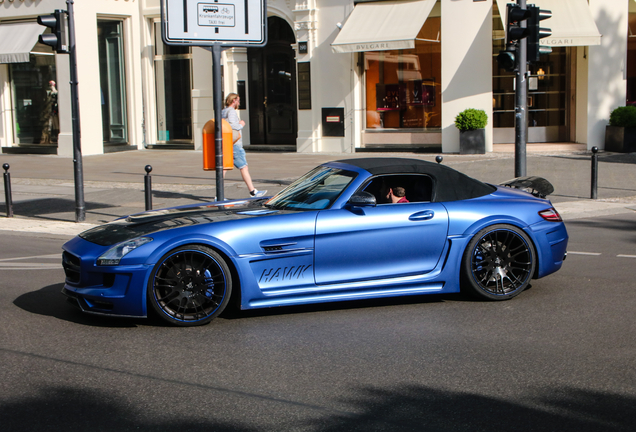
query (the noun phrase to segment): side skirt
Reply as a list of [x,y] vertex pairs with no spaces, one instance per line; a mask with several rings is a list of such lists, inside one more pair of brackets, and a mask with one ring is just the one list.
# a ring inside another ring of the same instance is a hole
[[272,298],[254,300],[249,302],[250,307],[255,308],[318,303],[337,301],[369,299],[376,298],[401,296],[416,295],[440,293],[444,292],[444,283],[431,283],[416,286],[388,288],[381,288],[377,287],[363,290],[328,292],[318,292],[310,294],[291,296],[279,296]]

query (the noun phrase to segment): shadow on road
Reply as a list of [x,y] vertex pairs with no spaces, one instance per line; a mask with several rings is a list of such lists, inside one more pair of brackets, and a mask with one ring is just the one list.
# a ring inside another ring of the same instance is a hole
[[[631,431],[636,420],[635,399],[621,395],[566,387],[543,388],[519,397],[522,401],[500,399],[476,394],[443,390],[417,385],[399,386],[395,388],[375,388],[365,387],[351,390],[353,396],[345,400],[331,401],[333,406],[321,406],[250,392],[184,383],[173,383],[177,387],[190,387],[190,391],[176,391],[168,395],[153,388],[159,384],[151,379],[141,386],[128,392],[126,397],[104,390],[75,388],[71,386],[48,387],[36,394],[12,398],[4,395],[0,411],[4,432],[45,431],[85,432],[91,430],[116,431],[238,431],[297,430],[321,432],[418,431],[447,432],[502,431],[616,432]],[[240,407],[233,413],[216,409],[215,399],[228,397],[238,398]],[[199,409],[181,408],[196,401]],[[137,398],[143,398],[145,403],[135,404]],[[244,415],[247,409],[253,415]]]
[[64,285],[62,282],[44,287],[36,291],[23,294],[14,300],[14,305],[30,313],[46,316],[50,316],[58,319],[79,324],[100,327],[136,327],[141,321],[137,319],[104,317],[97,315],[92,315],[83,313],[76,307],[69,303],[61,292]]
[[[64,283],[59,283],[44,287],[38,290],[23,294],[14,300],[14,305],[30,313],[51,317],[78,324],[99,327],[133,327],[142,326],[173,327],[151,312],[147,319],[103,316],[84,313],[61,293]],[[280,316],[306,313],[361,309],[377,307],[438,303],[448,301],[470,302],[479,301],[471,296],[460,294],[447,294],[443,295],[429,295],[398,297],[314,304],[310,305],[280,307],[246,310],[240,310],[237,305],[230,303],[224,312],[217,319],[245,319],[272,316]]]

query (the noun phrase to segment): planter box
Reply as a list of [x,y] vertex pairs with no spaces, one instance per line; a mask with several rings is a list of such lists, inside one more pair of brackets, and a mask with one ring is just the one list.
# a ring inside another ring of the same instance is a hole
[[460,132],[460,154],[485,154],[485,129],[477,129],[475,130]]
[[606,126],[605,141],[605,151],[614,152],[627,153],[636,152],[636,127],[624,127],[610,126]]

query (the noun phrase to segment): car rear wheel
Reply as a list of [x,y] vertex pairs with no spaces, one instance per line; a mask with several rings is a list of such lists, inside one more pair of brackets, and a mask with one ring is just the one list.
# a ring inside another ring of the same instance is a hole
[[193,245],[178,248],[164,255],[153,270],[148,287],[148,298],[149,302],[162,319],[179,326],[193,326],[207,324],[224,310],[230,298],[232,286],[231,274],[229,268],[221,256],[213,250],[203,246]]
[[475,294],[479,297],[491,300],[505,300],[516,296],[527,288],[535,271],[536,262],[535,253],[530,239],[522,230],[511,225],[500,224],[491,226],[483,229],[476,234],[470,242],[464,254],[462,265],[462,282]]

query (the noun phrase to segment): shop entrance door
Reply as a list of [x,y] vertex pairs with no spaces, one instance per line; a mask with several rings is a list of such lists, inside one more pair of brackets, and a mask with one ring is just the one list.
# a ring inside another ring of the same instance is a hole
[[297,131],[296,76],[294,51],[290,45],[296,42],[293,31],[286,21],[276,17],[269,17],[268,22],[268,43],[264,48],[248,48],[249,76],[249,100],[250,136],[251,144],[284,145],[296,145]]
[[127,144],[128,140],[127,131],[127,115],[125,69],[124,58],[123,21],[109,20],[97,20],[98,32],[98,48],[100,71],[100,84],[102,111],[103,140],[105,145],[114,145]]

